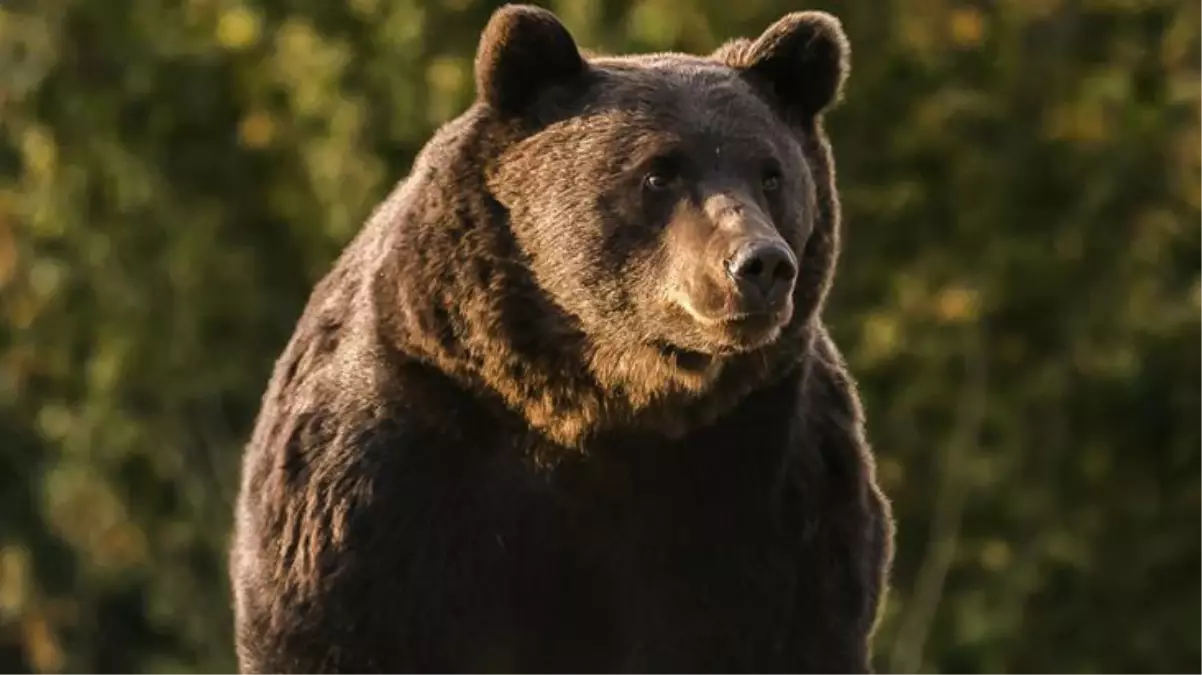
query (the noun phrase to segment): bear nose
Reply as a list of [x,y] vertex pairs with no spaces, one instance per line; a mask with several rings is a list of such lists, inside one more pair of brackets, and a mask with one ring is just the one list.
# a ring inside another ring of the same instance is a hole
[[797,274],[796,264],[792,253],[783,243],[771,241],[767,242],[762,241],[748,244],[740,248],[728,261],[727,268],[732,277],[743,287],[755,290],[761,296],[761,300],[772,303],[779,300],[783,290],[790,287]]

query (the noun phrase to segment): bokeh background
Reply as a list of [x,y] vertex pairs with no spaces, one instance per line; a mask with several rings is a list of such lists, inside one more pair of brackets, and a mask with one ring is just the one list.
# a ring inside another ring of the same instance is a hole
[[[787,10],[823,7],[841,16],[855,48],[845,104],[829,116],[846,216],[846,249],[827,318],[861,383],[882,480],[898,515],[898,550],[889,605],[876,644],[876,668],[889,672],[1200,672],[1200,214],[1199,3],[1191,0],[852,0],[800,4],[786,0],[561,0],[551,3],[584,46],[607,51],[709,50],[733,35],[755,35]],[[473,97],[471,58],[494,1],[457,0],[0,0],[0,671],[209,672],[234,669],[225,553],[239,459],[272,365],[314,284],[437,125],[462,111]]]

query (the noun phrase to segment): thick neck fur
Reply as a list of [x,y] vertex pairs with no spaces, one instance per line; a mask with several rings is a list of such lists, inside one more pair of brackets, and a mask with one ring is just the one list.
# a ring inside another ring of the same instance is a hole
[[[773,345],[753,353],[726,358],[702,372],[684,376],[671,355],[651,346],[597,344],[581,331],[573,319],[536,286],[508,226],[506,209],[490,196],[486,186],[486,158],[498,157],[505,146],[523,135],[521,129],[490,119],[486,109],[477,106],[442,128],[417,158],[412,172],[375,214],[363,234],[366,245],[375,248],[368,286],[381,340],[401,353],[435,367],[481,398],[514,412],[555,445],[583,451],[591,441],[614,432],[650,433],[675,438],[728,412],[749,393],[797,370],[820,327],[817,317],[836,252],[834,200],[823,180],[818,180],[819,220],[802,259],[794,319]],[[827,161],[825,142],[815,135],[822,162]],[[439,213],[443,222],[417,221]],[[819,175],[829,170],[826,165],[812,168]]]

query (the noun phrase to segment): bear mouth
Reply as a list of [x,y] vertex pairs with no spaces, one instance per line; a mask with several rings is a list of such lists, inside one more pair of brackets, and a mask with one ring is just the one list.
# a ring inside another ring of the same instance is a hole
[[661,355],[680,370],[693,373],[704,373],[712,370],[719,361],[744,354],[754,350],[763,344],[736,344],[724,343],[705,348],[705,351],[687,347],[665,341],[660,341],[655,344]]
[[674,340],[661,339],[652,344],[666,360],[680,370],[693,373],[702,373],[712,370],[719,361],[756,351],[773,343],[781,334],[783,328],[782,315],[760,314],[731,315],[702,328],[706,337],[702,339],[702,344],[693,344],[687,347]]
[[661,342],[656,345],[662,355],[672,362],[678,369],[694,372],[703,372],[709,369],[720,355],[716,353],[707,353],[682,347],[666,342]]
[[757,351],[768,346],[778,339],[791,316],[791,306],[773,311],[733,311],[717,316],[704,314],[693,309],[689,303],[677,303],[694,326],[689,340],[677,340],[665,335],[651,343],[664,360],[683,373],[701,376],[713,373],[722,361]]
[[748,311],[742,309],[712,314],[700,311],[690,302],[677,299],[676,305],[713,346],[705,345],[702,351],[695,349],[686,350],[696,353],[721,356],[754,351],[774,341],[792,318],[792,305],[789,301],[781,307]]
[[789,314],[779,312],[775,313],[746,314],[733,317],[723,322],[720,327],[724,344],[731,345],[727,349],[732,352],[742,352],[753,351],[771,343],[779,336],[783,327],[789,318]]

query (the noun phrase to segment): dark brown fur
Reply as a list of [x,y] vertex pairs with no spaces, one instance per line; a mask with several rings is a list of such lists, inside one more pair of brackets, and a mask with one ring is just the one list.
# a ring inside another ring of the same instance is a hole
[[[836,20],[818,12],[789,15],[756,41],[733,41],[708,58],[676,54],[582,58],[562,25],[544,10],[508,6],[486,28],[477,60],[478,103],[432,137],[408,176],[376,212],[316,290],[274,372],[245,460],[231,563],[241,669],[258,672],[662,671],[859,672],[869,670],[869,644],[892,552],[890,508],[876,487],[856,389],[819,318],[838,252],[839,215],[831,153],[820,121],[846,76],[847,45]],[[796,264],[797,280],[779,303],[757,302],[723,266],[748,242],[779,243]],[[667,189],[648,191],[647,172],[672,176]],[[666,156],[680,159],[677,173],[658,168]]]

